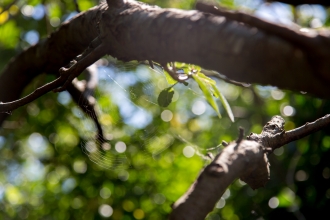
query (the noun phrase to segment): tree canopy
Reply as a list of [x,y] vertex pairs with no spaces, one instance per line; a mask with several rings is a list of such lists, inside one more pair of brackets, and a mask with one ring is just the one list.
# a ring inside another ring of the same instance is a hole
[[[301,131],[314,124],[305,124],[324,117],[330,110],[328,87],[329,75],[329,13],[327,1],[313,0],[253,1],[240,1],[226,0],[216,1],[217,8],[190,0],[142,1],[163,8],[132,2],[130,7],[116,5],[119,1],[98,2],[85,0],[73,1],[4,0],[0,7],[0,102],[0,109],[8,103],[30,94],[37,94],[36,98],[0,114],[0,155],[2,155],[0,181],[0,219],[167,219],[176,203],[200,174],[202,168],[210,164],[216,155],[229,149],[224,141],[239,144],[243,135],[242,127],[250,140],[257,140],[263,128],[273,116],[280,115],[285,119],[284,130],[289,131],[305,125]],[[297,141],[284,141],[268,155],[270,166],[270,179],[264,187],[252,189],[247,177],[235,180],[223,193],[205,219],[273,219],[277,218],[308,219],[326,215],[330,202],[330,143],[328,122],[323,123],[308,136],[295,134]],[[35,90],[57,79],[54,89],[66,82],[59,77],[59,69],[63,67],[62,71],[89,67],[62,92],[57,93]],[[99,57],[92,54],[88,65],[74,66],[99,47]],[[195,72],[205,74],[202,83],[187,74]],[[227,99],[235,120],[231,120],[223,97]],[[210,86],[210,92],[202,86]],[[76,56],[83,53],[82,59]]]

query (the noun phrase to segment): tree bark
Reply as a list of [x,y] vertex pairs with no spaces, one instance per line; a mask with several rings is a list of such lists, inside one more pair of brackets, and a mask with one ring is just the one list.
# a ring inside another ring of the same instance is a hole
[[[280,2],[293,5],[296,6],[306,4],[317,4],[325,6],[330,6],[330,2],[327,0],[275,0],[278,2]],[[274,2],[276,1],[274,0],[266,0],[266,2]]]
[[[239,18],[242,13],[229,17],[219,16],[194,10],[188,11],[173,9],[164,9],[149,6],[133,1],[127,1],[125,4],[108,8],[106,4],[102,4],[78,15],[61,26],[59,30],[43,41],[23,52],[13,59],[3,71],[0,77],[0,101],[6,102],[18,99],[24,87],[37,75],[44,72],[49,73],[56,73],[58,69],[66,64],[85,49],[96,36],[101,35],[104,43],[107,45],[105,49],[106,53],[123,60],[152,60],[156,62],[163,63],[174,61],[196,64],[208,69],[216,70],[234,80],[265,85],[271,85],[296,91],[304,91],[322,98],[329,98],[328,86],[330,79],[330,53],[328,49],[330,44],[329,33],[324,31],[320,33],[311,31],[305,33],[298,30],[293,30],[266,22],[261,26],[252,22],[244,23],[245,20],[235,20],[235,16]],[[285,30],[289,32],[289,37],[273,32],[276,28]],[[296,43],[290,38],[290,34],[295,37],[300,36],[307,41]],[[1,113],[0,121],[3,121],[7,114]]]

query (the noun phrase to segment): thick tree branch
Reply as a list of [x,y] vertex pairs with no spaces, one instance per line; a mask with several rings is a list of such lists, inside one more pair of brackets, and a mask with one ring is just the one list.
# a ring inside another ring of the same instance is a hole
[[[255,187],[263,186],[267,181],[269,177],[268,166],[268,161],[261,146],[257,142],[244,140],[238,143],[233,142],[228,145],[201,173],[195,182],[191,186],[189,190],[179,199],[173,205],[173,211],[170,216],[171,220],[203,220],[209,212],[212,211],[216,203],[231,183],[241,176],[253,176],[260,181]],[[260,167],[266,168],[266,172],[255,172],[261,168]],[[258,173],[262,173],[264,175],[257,176]]]
[[266,2],[275,2],[275,1],[284,3],[289,4],[296,6],[304,4],[317,4],[325,6],[330,6],[330,1],[326,0],[266,0]]
[[[9,102],[18,99],[22,90],[33,77],[43,72],[54,73],[80,53],[98,36],[102,41],[103,51],[113,56],[126,61],[135,60],[152,60],[162,64],[174,61],[197,64],[207,69],[212,69],[224,74],[233,80],[266,85],[270,84],[285,89],[308,92],[322,98],[330,98],[328,87],[330,80],[330,66],[329,33],[307,32],[293,30],[246,16],[227,13],[220,15],[212,11],[214,15],[197,11],[187,11],[171,9],[163,9],[128,0],[124,2],[119,0],[114,2],[110,8],[103,4],[79,15],[64,25],[48,39],[22,53],[7,66],[0,77],[0,101]],[[67,85],[79,71],[70,70],[67,75]],[[0,112],[10,111],[5,104],[0,104]],[[77,66],[83,67],[89,65],[96,57],[87,62],[83,62]],[[1,114],[0,123],[7,114]]]
[[254,189],[262,187],[266,184],[270,177],[269,163],[266,155],[275,149],[295,140],[299,139],[330,125],[330,114],[311,123],[307,123],[303,126],[286,132],[283,130],[285,121],[281,116],[275,116],[265,125],[261,134],[256,134],[252,133],[246,138],[249,140],[241,140],[243,132],[241,128],[238,140],[230,143],[223,150],[201,173],[197,179],[186,193],[174,203],[170,219],[193,220],[205,219],[206,215],[212,210],[217,202],[228,187],[235,179],[239,178],[247,183],[250,187]]

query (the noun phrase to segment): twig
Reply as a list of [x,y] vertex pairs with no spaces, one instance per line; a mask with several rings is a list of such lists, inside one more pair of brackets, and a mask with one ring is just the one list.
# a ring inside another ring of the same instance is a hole
[[252,84],[241,82],[240,82],[233,80],[230,79],[224,75],[221,74],[215,71],[208,70],[204,69],[202,69],[201,72],[207,76],[213,77],[224,81],[231,84],[243,87],[250,87],[251,85]]
[[104,45],[103,47],[100,40],[98,37],[92,41],[90,45],[82,55],[77,56],[76,60],[71,61],[68,68],[63,67],[59,70],[61,75],[53,81],[41,87],[36,89],[35,91],[28,95],[20,99],[10,102],[4,103],[0,103],[0,112],[10,112],[18,108],[31,102],[45,94],[49,92],[49,91],[53,91],[58,92],[66,90],[71,83],[73,79],[79,75],[83,70],[96,61],[105,54],[104,49]]
[[106,46],[107,45],[103,45],[102,40],[98,37],[96,37],[90,44],[88,48],[81,55],[77,56],[75,60],[71,61],[71,64],[69,68],[65,68],[63,67],[59,70],[60,74],[66,78],[64,84],[57,88],[52,91],[56,92],[60,92],[66,90],[66,89],[70,84],[74,78],[80,75],[82,71],[95,62],[100,58],[106,54],[105,50]]
[[93,96],[92,95],[97,84],[97,83],[94,82],[90,83],[91,81],[95,81],[97,78],[97,71],[91,71],[91,69],[86,69],[87,75],[91,76],[87,78],[87,82],[85,83],[76,79],[72,81],[72,84],[68,87],[68,91],[70,94],[72,98],[78,105],[84,113],[90,117],[93,120],[97,130],[96,138],[101,150],[102,150],[101,146],[106,140],[103,133],[103,129],[98,119],[98,117],[97,113],[95,109],[95,100]]
[[264,146],[266,150],[271,152],[280,147],[291,142],[302,138],[320,130],[330,125],[330,114],[328,114],[321,118],[320,118],[313,122],[309,123],[308,122],[304,125],[295,129],[288,131],[284,132],[284,124],[285,122],[283,118],[279,116],[274,116],[271,121],[266,124],[263,129],[262,133],[260,134],[251,133],[247,138],[249,140],[253,140],[258,142]]
[[78,4],[77,0],[73,0],[74,2],[75,8],[78,13],[82,12],[81,11]]
[[[176,72],[176,69],[173,63],[172,69],[169,69],[167,65],[168,64],[161,64],[161,66],[162,66],[164,70],[168,72],[172,78],[180,83],[185,83],[186,80],[189,79],[189,76],[185,74],[181,74]],[[180,78],[181,75],[185,77],[184,78]]]
[[323,117],[318,119],[315,121],[310,123],[308,122],[304,125],[295,129],[285,132],[284,137],[281,144],[282,146],[293,141],[300,139],[311,134],[312,133],[316,132],[330,125],[330,114],[328,114]]
[[217,155],[210,165],[206,167],[184,195],[176,201],[172,207],[173,211],[170,216],[171,220],[205,219],[206,215],[212,210],[216,202],[219,200],[226,189],[237,177],[249,184],[252,189],[263,187],[268,181],[270,176],[269,163],[267,157],[267,153],[284,144],[299,139],[323,128],[330,124],[330,115],[327,115],[311,123],[306,123],[305,125],[287,132],[283,131],[285,120],[279,116],[275,116],[265,125],[261,134],[255,134],[251,133],[247,138],[251,141],[241,140],[244,130],[240,129],[239,141],[232,142]]
[[239,135],[237,140],[236,141],[237,145],[239,143],[243,140],[244,136],[244,128],[243,127],[239,127]]
[[52,90],[57,88],[63,84],[66,80],[67,78],[63,76],[60,76],[60,77],[51,82],[46,84],[43,86],[38,88],[30,94],[20,99],[10,102],[8,102],[4,103],[0,102],[0,113],[3,113],[10,112],[33,101]]

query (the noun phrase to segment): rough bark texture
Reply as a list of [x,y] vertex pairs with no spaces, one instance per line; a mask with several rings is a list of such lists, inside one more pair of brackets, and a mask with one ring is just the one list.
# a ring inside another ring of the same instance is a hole
[[[177,200],[173,206],[173,211],[170,216],[171,220],[203,220],[209,212],[212,211],[216,203],[221,197],[231,183],[242,175],[254,175],[255,170],[262,164],[268,169],[268,160],[263,151],[263,147],[256,142],[252,141],[246,141],[246,140],[238,143],[234,142],[228,145],[201,173],[197,179],[190,188],[181,198]],[[264,185],[267,181],[269,177],[269,172],[261,178],[260,177],[259,187]]]
[[[81,13],[71,20],[62,24],[58,31],[51,34],[48,38],[29,48],[21,53],[16,57],[12,59],[4,69],[0,77],[0,101],[3,102],[13,101],[19,98],[23,90],[33,78],[42,73],[54,74],[58,74],[59,68],[68,64],[73,58],[86,49],[91,41],[98,35],[97,26],[97,22],[105,5],[101,5],[93,8],[86,12]],[[5,113],[0,113],[0,125],[7,116]]]
[[[82,67],[86,67],[98,59],[105,53],[126,61],[135,60],[152,60],[161,64],[173,61],[197,64],[207,69],[216,70],[237,81],[277,86],[286,89],[308,92],[321,98],[330,98],[328,87],[330,80],[330,40],[328,31],[321,33],[309,31],[292,30],[238,13],[222,13],[213,7],[205,9],[208,13],[194,10],[190,11],[152,7],[138,2],[115,0],[100,5],[80,14],[60,27],[58,31],[45,40],[21,53],[9,63],[0,76],[0,101],[7,102],[18,99],[25,86],[36,76],[42,73],[57,74],[59,68],[68,64],[71,59],[77,59],[70,67],[62,69],[62,73],[80,74]],[[264,127],[262,134],[251,134],[248,141],[240,139],[228,145],[202,173],[188,191],[174,205],[170,219],[203,219],[210,212],[225,190],[239,176],[253,188],[263,187],[269,177],[269,164],[265,154],[286,143],[321,129],[330,123],[330,116],[328,115],[319,120],[288,132],[283,131],[284,120],[276,117]],[[84,55],[86,59],[74,58],[83,51],[93,42],[102,41],[95,47],[90,47]],[[74,97],[79,90],[74,87],[68,87]],[[3,112],[0,116],[1,124],[7,115]],[[0,111],[4,111],[2,107],[7,105],[0,103]]]
[[[308,4],[317,4],[325,6],[330,6],[330,1],[326,0],[275,0],[278,2],[280,2],[293,5],[295,6],[299,5]],[[274,2],[276,1],[274,0],[267,0],[266,1],[270,2]]]
[[265,186],[270,177],[269,163],[267,155],[275,149],[280,147],[290,142],[326,127],[330,124],[330,115],[327,115],[311,123],[307,123],[301,127],[288,131],[283,130],[285,122],[283,118],[279,116],[274,116],[264,127],[261,134],[252,133],[246,138],[249,140],[242,140],[243,136],[242,129],[240,136],[237,141],[233,142],[226,146],[223,150],[202,172],[186,193],[173,204],[173,211],[170,216],[170,220],[195,220],[204,219],[209,212],[213,209],[216,203],[231,183],[238,178],[247,183],[252,189],[256,189]]
[[[172,9],[162,9],[127,0],[125,4],[115,4],[108,8],[106,4],[102,4],[78,15],[70,21],[64,24],[46,40],[28,49],[11,61],[0,76],[0,101],[6,102],[18,99],[22,90],[33,77],[43,72],[53,73],[66,64],[85,49],[93,39],[99,35],[104,46],[104,52],[123,60],[153,60],[160,63],[177,61],[196,64],[208,69],[216,70],[235,80],[243,82],[277,86],[284,89],[307,92],[322,98],[329,98],[328,87],[330,76],[330,53],[328,49],[330,40],[328,32],[319,33],[311,31],[307,33],[293,30],[291,35],[303,36],[305,43],[294,44],[291,40],[277,34],[269,29],[263,30],[262,26],[254,27],[252,22],[247,24],[224,17],[198,11],[187,11]],[[1,113],[0,121],[3,121],[7,114]]]

